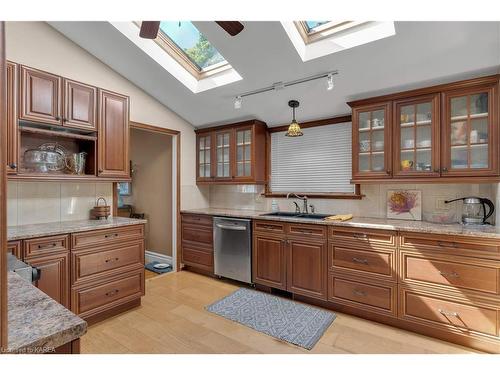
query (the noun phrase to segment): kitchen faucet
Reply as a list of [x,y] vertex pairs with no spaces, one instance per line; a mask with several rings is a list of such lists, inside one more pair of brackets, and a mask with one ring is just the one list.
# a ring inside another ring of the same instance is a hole
[[[289,199],[291,194],[292,195],[298,199],[303,200],[303,209],[302,213],[307,214],[308,214],[308,200],[307,196],[300,196],[295,193],[288,193],[287,195],[287,199]],[[296,212],[298,208],[299,208],[296,202],[294,202],[296,206]],[[298,211],[300,212],[300,208]]]

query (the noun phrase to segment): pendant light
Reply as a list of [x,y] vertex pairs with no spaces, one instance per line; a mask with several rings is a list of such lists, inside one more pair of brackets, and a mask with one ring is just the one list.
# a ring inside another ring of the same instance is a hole
[[299,102],[295,100],[291,100],[287,103],[292,109],[293,113],[293,117],[292,122],[291,122],[285,135],[289,137],[295,137],[302,136],[303,134],[301,130],[300,125],[296,122],[295,115],[295,108],[299,107]]

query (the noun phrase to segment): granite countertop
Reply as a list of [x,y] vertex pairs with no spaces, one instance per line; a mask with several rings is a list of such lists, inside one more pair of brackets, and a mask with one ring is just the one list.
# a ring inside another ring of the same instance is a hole
[[203,208],[199,209],[182,210],[183,213],[203,214],[217,216],[232,217],[254,219],[261,219],[277,221],[297,222],[349,227],[392,230],[427,233],[470,236],[486,238],[500,239],[500,227],[487,225],[463,225],[458,223],[454,224],[441,224],[422,221],[395,220],[391,219],[355,217],[347,222],[330,221],[326,221],[318,219],[311,219],[284,217],[266,216],[261,216],[262,214],[269,213],[269,211],[239,210],[231,209]]
[[53,349],[79,338],[85,334],[87,329],[87,323],[28,282],[13,272],[8,272],[8,351],[12,353],[23,353],[34,354],[44,352],[52,352]]
[[7,227],[8,237],[8,241],[47,236],[69,233],[83,232],[92,230],[118,227],[130,225],[147,223],[147,220],[118,217],[111,217],[105,220],[88,220],[68,221],[26,225]]

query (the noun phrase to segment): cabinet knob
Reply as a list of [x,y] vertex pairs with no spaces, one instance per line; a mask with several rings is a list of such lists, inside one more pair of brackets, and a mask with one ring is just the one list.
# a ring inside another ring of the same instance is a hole
[[8,168],[15,169],[17,168],[17,164],[16,163],[12,163],[8,165],[10,167]]
[[60,121],[60,117],[58,116],[56,116],[55,119],[56,121]]
[[390,175],[391,174],[391,170],[386,170],[386,174]]
[[443,167],[441,171],[444,172],[448,172],[448,168],[447,167]]
[[101,173],[104,171],[101,169],[99,169],[98,172]]

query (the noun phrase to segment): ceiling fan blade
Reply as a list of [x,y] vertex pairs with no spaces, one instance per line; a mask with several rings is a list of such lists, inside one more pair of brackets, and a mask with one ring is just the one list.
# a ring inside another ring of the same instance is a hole
[[237,21],[214,21],[229,34],[232,36],[235,36],[241,32],[244,28],[243,24]]
[[142,21],[141,25],[140,30],[139,36],[143,38],[150,39],[155,39],[157,36],[159,30],[160,22],[161,21]]

